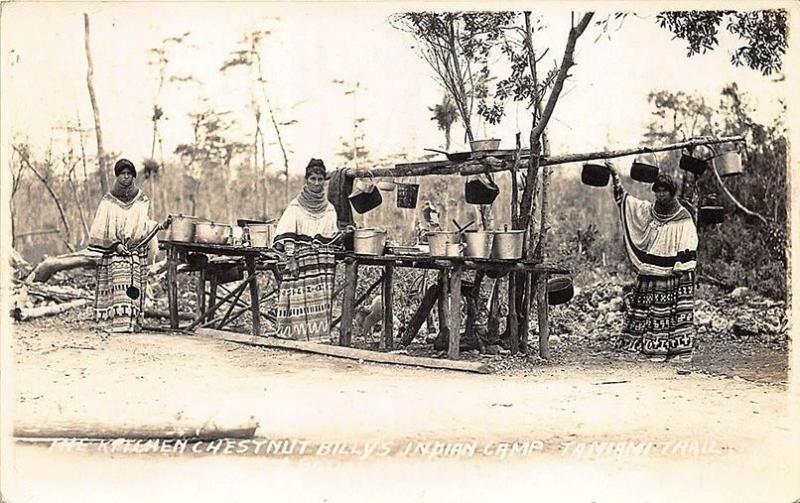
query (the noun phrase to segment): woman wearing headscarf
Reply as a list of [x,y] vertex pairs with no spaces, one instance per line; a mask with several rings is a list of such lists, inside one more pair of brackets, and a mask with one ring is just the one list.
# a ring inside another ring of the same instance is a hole
[[101,255],[96,271],[95,321],[108,322],[112,332],[135,332],[141,330],[144,314],[144,300],[147,278],[145,268],[149,258],[154,257],[157,250],[155,235],[159,230],[169,225],[169,218],[162,225],[149,219],[149,198],[135,185],[136,170],[132,162],[126,159],[120,159],[115,163],[114,172],[116,178],[113,188],[102,198],[94,218],[90,232],[89,250]]
[[326,167],[321,159],[311,159],[306,168],[304,185],[300,194],[291,201],[278,222],[273,247],[284,253],[286,258],[285,270],[279,290],[277,312],[277,336],[309,341],[330,341],[331,308],[335,268],[334,245],[338,244],[342,236],[337,227],[337,214],[335,208],[325,197]]
[[627,351],[640,352],[656,361],[674,360],[690,362],[693,349],[694,337],[693,313],[694,305],[694,274],[698,241],[695,223],[690,212],[676,199],[677,185],[669,175],[661,174],[651,187],[656,197],[653,203],[635,198],[626,192],[613,165],[606,163],[612,173],[614,198],[619,210],[627,255],[637,275],[637,280],[626,307],[625,321],[617,346]]

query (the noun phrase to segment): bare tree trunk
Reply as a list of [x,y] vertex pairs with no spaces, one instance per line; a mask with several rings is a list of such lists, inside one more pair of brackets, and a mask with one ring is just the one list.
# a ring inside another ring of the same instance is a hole
[[108,190],[108,182],[106,170],[106,160],[103,142],[99,108],[97,102],[93,84],[93,74],[94,70],[93,65],[90,48],[90,27],[88,14],[84,13],[85,41],[85,50],[87,58],[87,84],[91,102],[93,113],[97,143],[97,150],[98,164],[100,172],[100,182],[102,194],[105,194]]
[[72,170],[70,170],[68,176],[68,181],[72,190],[73,196],[76,202],[79,214],[80,219],[84,233],[82,238],[81,243],[85,242],[89,235],[89,230],[80,198],[79,196],[77,187],[73,180],[72,175]]
[[31,170],[42,183],[55,203],[65,230],[65,236],[63,240],[70,252],[74,252],[74,248],[70,242],[70,238],[71,234],[69,225],[59,198],[55,193],[50,185],[47,181],[36,169],[23,153],[17,151],[20,156],[22,162],[24,162],[27,168]]

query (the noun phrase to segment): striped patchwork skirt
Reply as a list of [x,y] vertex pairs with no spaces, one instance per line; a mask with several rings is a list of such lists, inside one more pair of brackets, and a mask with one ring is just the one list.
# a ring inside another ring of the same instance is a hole
[[[144,320],[144,300],[146,284],[146,274],[143,270],[147,263],[148,250],[135,251],[131,256],[111,255],[104,255],[96,268],[96,290],[94,312],[96,322],[110,324],[111,332],[131,332],[140,331]],[[128,290],[132,286],[138,288],[139,294],[138,299],[132,299],[128,294]]]
[[626,299],[626,314],[622,332],[617,341],[618,348],[633,352],[640,352],[648,356],[668,357],[691,353],[693,349],[695,331],[693,321],[694,299],[694,273],[685,273],[680,276],[662,277],[639,275],[635,287]]
[[333,250],[325,247],[306,247],[297,250],[294,256],[298,266],[298,276],[284,275],[279,290],[277,308],[277,332],[279,337],[306,341],[321,342],[331,342],[331,313],[335,268],[335,259]]

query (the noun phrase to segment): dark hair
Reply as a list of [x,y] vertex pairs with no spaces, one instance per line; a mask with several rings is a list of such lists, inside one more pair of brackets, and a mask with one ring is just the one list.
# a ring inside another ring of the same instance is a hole
[[309,162],[305,170],[305,178],[309,177],[315,173],[320,174],[324,177],[326,174],[326,167],[321,159],[312,158]]
[[114,168],[114,172],[115,176],[120,176],[123,170],[129,169],[132,173],[135,178],[137,174],[135,167],[133,163],[127,159],[122,158],[118,160],[115,164]]
[[655,192],[659,190],[667,190],[674,197],[677,192],[677,187],[675,182],[671,176],[666,174],[659,174],[656,180],[652,186],[652,191]]

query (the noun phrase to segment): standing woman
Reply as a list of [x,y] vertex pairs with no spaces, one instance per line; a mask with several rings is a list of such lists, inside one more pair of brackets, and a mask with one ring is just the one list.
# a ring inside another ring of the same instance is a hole
[[626,192],[613,165],[607,161],[606,165],[612,172],[614,198],[619,209],[626,250],[631,263],[637,274],[637,281],[630,298],[621,335],[618,340],[618,347],[627,351],[643,353],[654,361],[673,359],[680,361],[691,361],[694,341],[693,311],[694,307],[694,274],[698,241],[695,224],[690,213],[676,198],[677,187],[670,175],[660,174],[651,188],[656,197],[653,203],[637,199]]
[[169,218],[161,225],[149,219],[149,198],[135,184],[136,170],[132,162],[126,159],[120,159],[115,163],[114,172],[116,179],[112,190],[102,198],[91,227],[89,250],[101,254],[96,273],[95,321],[110,323],[112,332],[137,332],[141,330],[144,316],[144,297],[147,281],[145,269],[148,257],[154,257],[157,250],[155,235],[157,231],[169,225]]
[[306,168],[304,185],[300,194],[291,201],[278,222],[273,246],[286,255],[286,269],[279,288],[277,311],[277,335],[284,338],[312,341],[330,340],[331,309],[335,266],[335,260],[332,246],[338,243],[342,235],[337,229],[337,214],[335,208],[325,197],[326,167],[321,159],[311,159]]

